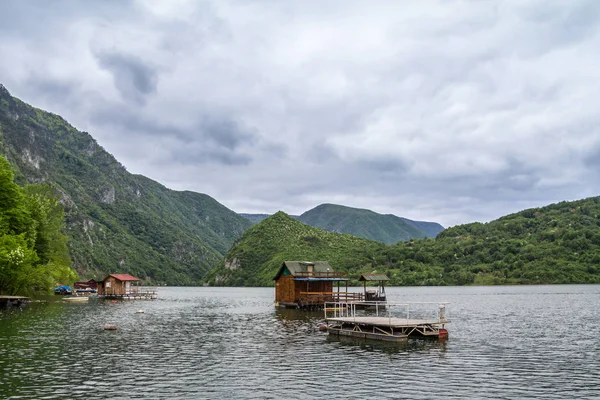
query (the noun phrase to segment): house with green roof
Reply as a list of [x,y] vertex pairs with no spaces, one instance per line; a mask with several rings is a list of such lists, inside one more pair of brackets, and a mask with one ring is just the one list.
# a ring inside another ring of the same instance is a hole
[[[275,303],[277,307],[300,308],[322,308],[325,302],[337,301],[342,293],[347,295],[348,291],[348,274],[345,272],[335,272],[327,261],[285,261],[281,266],[274,278],[275,282]],[[345,284],[345,292],[340,292],[340,282]],[[337,293],[333,291],[335,282],[337,285]]]

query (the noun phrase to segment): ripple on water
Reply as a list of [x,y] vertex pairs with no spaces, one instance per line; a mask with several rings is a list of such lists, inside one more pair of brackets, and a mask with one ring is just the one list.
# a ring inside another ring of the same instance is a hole
[[[600,396],[600,340],[600,322],[597,311],[599,286],[549,286],[545,287],[441,288],[390,288],[387,295],[394,301],[451,301],[450,339],[446,342],[422,341],[394,344],[330,337],[317,329],[322,314],[273,309],[272,289],[162,288],[159,301],[117,303],[94,301],[85,304],[33,303],[21,311],[0,313],[0,398],[231,398],[342,399],[363,397],[428,399],[433,398],[595,398]],[[104,323],[117,323],[118,331],[103,331]]]

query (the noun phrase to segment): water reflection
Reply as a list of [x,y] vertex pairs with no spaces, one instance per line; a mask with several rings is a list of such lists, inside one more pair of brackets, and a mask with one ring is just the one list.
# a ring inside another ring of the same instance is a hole
[[392,343],[378,340],[357,338],[335,335],[327,335],[326,338],[327,343],[342,347],[357,347],[366,351],[379,351],[385,353],[392,354],[403,353],[413,351],[423,351],[435,349],[444,354],[447,349],[447,341],[430,338],[411,339],[405,342]]

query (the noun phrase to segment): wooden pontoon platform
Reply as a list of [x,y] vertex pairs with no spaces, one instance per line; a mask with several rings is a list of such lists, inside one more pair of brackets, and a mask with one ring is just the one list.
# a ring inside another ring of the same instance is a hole
[[[362,309],[366,302],[356,303],[341,303],[325,303],[325,319],[329,334],[397,342],[407,341],[409,337],[430,337],[444,339],[448,336],[445,324],[449,322],[446,316],[446,303],[390,303],[380,304],[373,302],[367,310]],[[434,314],[434,318],[410,318],[411,306],[414,310],[425,305],[436,305],[437,309],[429,314]],[[392,316],[392,312],[401,309],[407,318]]]

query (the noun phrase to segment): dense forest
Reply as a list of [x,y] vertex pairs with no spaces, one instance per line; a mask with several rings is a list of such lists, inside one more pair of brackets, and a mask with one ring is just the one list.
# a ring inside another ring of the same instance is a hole
[[[393,246],[378,256],[377,262],[389,269],[396,283],[405,285],[470,284],[531,284],[554,283],[600,283],[600,196],[571,202],[562,202],[544,207],[526,210],[486,223],[474,223],[456,226],[445,230],[434,240],[418,240]],[[422,272],[425,267],[428,273]]]
[[572,202],[563,202],[540,208],[526,210],[486,223],[474,223],[456,226],[443,231],[434,239],[418,239],[386,245],[367,240],[353,241],[346,235],[325,232],[308,226],[280,212],[249,229],[231,249],[224,263],[207,275],[206,283],[220,285],[271,285],[273,276],[283,260],[327,260],[338,270],[348,271],[354,282],[362,273],[375,271],[388,274],[392,285],[542,284],[559,283],[600,283],[600,196]]
[[19,294],[29,294],[35,291],[49,291],[58,282],[73,283],[78,276],[72,268],[67,246],[67,239],[64,233],[64,211],[53,189],[47,185],[28,185],[22,188],[14,183],[14,174],[9,162],[0,155],[0,294],[10,295]]

